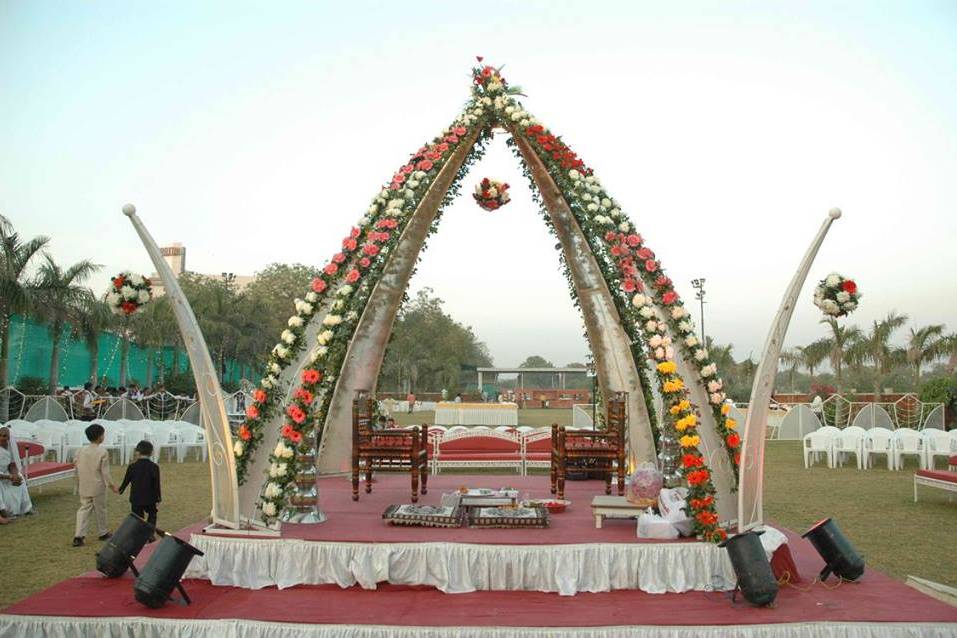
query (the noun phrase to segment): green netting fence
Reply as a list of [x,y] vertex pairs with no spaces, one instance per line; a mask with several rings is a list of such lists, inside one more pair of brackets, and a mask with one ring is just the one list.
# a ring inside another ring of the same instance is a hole
[[[8,384],[15,385],[25,377],[38,377],[45,380],[49,378],[52,343],[47,327],[27,317],[15,315],[11,321],[8,372]],[[151,378],[154,383],[158,381],[160,364],[164,367],[166,376],[188,369],[188,359],[185,351],[168,346],[163,348],[145,349],[135,344],[130,344],[127,381],[135,381],[143,385]],[[88,380],[90,369],[90,354],[83,340],[72,338],[68,326],[60,343],[59,385],[79,386]],[[107,382],[103,385],[116,385],[119,380],[121,353],[121,338],[116,334],[101,332],[99,339],[98,362],[98,379]],[[244,372],[248,375],[250,370],[231,360],[226,363],[224,382],[239,382]],[[149,358],[152,353],[154,359],[152,376],[148,373]],[[174,362],[179,369],[174,371]]]

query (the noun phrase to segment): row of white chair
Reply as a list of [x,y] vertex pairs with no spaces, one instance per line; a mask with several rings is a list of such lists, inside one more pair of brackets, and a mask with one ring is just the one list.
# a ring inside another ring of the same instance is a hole
[[826,426],[806,435],[803,440],[804,464],[807,469],[823,455],[829,467],[843,465],[850,455],[855,455],[858,469],[871,468],[873,455],[886,455],[888,470],[902,469],[905,456],[916,456],[922,469],[933,469],[938,457],[948,458],[957,453],[957,433],[934,429],[917,430],[902,428],[892,431],[885,428],[872,428],[868,430],[855,426],[839,429],[832,426]]
[[[203,429],[193,424],[179,421],[125,420],[96,420],[92,422],[104,426],[105,436],[102,446],[110,452],[116,452],[120,463],[126,464],[132,459],[135,446],[142,440],[150,441],[154,447],[154,456],[159,458],[165,448],[169,459],[175,453],[178,462],[183,462],[191,450],[195,450],[204,462],[207,456],[207,448]],[[76,451],[89,443],[84,432],[91,422],[72,420],[63,422],[44,420],[33,422],[16,420],[7,423],[18,440],[33,441],[44,446],[46,453],[53,454],[58,463],[72,460]]]

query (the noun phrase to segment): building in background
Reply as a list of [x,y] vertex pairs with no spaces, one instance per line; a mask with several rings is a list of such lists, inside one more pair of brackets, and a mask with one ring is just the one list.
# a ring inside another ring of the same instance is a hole
[[[186,247],[181,243],[175,241],[172,245],[160,247],[160,251],[163,257],[177,278],[186,271]],[[241,291],[255,280],[255,276],[237,275],[233,273],[224,272],[217,274],[207,274],[195,273],[202,277],[216,281],[224,281],[237,290]],[[159,277],[158,273],[153,273],[150,278],[154,296],[165,296],[165,287]]]

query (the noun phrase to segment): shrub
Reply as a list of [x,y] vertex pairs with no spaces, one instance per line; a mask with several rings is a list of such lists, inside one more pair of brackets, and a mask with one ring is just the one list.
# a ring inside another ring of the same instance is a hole
[[31,376],[21,376],[15,386],[18,391],[25,395],[44,395],[48,394],[48,390],[49,382],[39,377]]
[[957,412],[957,376],[951,376],[932,379],[921,385],[918,396],[922,402],[932,402],[943,403],[945,407],[945,417],[948,423],[952,423]]

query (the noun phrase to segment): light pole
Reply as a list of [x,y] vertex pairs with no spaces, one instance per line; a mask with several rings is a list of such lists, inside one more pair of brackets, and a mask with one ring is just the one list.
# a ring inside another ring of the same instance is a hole
[[705,337],[704,312],[704,302],[705,292],[704,285],[706,281],[703,277],[701,278],[693,279],[691,283],[696,292],[694,297],[700,301],[700,314],[701,338],[702,346],[704,346],[706,342]]

